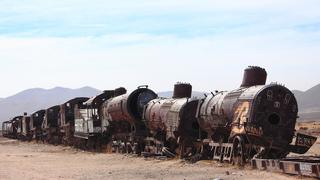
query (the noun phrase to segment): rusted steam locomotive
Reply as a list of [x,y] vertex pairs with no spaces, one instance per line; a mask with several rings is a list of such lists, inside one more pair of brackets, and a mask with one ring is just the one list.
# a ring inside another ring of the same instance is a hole
[[[207,144],[213,151],[213,156],[218,159],[222,160],[224,158],[228,159],[233,158],[233,161],[242,165],[246,158],[253,158],[254,156],[264,158],[283,158],[290,152],[303,154],[312,146],[316,138],[300,134],[295,134],[295,127],[298,110],[297,102],[292,92],[282,85],[276,84],[265,85],[267,74],[265,70],[259,67],[250,67],[245,70],[243,81],[241,87],[235,90],[228,92],[220,92],[212,94],[201,100],[200,107],[198,114],[199,125],[208,135]],[[294,137],[296,137],[296,141],[295,145],[290,145]]]
[[179,156],[183,158],[197,159],[201,158],[231,161],[238,164],[242,164],[247,160],[255,157],[268,158],[283,158],[290,152],[304,154],[314,143],[317,138],[295,132],[295,127],[298,110],[297,103],[293,93],[284,86],[277,84],[266,85],[267,72],[262,68],[258,67],[250,67],[245,70],[243,81],[239,89],[228,92],[224,91],[212,93],[202,98],[191,98],[192,86],[186,83],[177,83],[174,88],[173,98],[158,97],[156,93],[145,86],[141,86],[129,94],[125,88],[105,91],[101,94],[92,98],[75,98],[61,105],[54,106],[46,110],[37,111],[29,117],[25,114],[3,123],[3,136],[28,140],[32,139],[43,140],[49,143],[72,145],[79,147],[93,149],[100,149],[106,147],[110,152],[131,153],[142,154],[146,156],[155,155],[165,155],[170,157]]

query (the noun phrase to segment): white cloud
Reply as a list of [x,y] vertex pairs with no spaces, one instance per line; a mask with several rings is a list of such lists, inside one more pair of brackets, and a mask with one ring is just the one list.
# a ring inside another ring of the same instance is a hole
[[[47,88],[56,86],[79,87],[89,85],[102,89],[113,88],[119,86],[125,86],[132,89],[141,84],[149,84],[157,90],[168,90],[177,81],[184,81],[192,83],[195,89],[208,91],[216,89],[231,89],[236,87],[240,84],[243,69],[248,65],[260,65],[268,69],[270,81],[277,81],[287,84],[289,88],[306,89],[318,83],[320,75],[317,69],[320,65],[318,58],[320,54],[318,42],[306,48],[304,44],[292,43],[289,37],[294,37],[298,34],[288,35],[284,33],[274,34],[238,37],[232,36],[206,37],[186,39],[181,39],[170,36],[156,36],[141,34],[110,35],[98,38],[0,38],[0,50],[1,63],[0,72],[2,77],[6,77],[2,82],[8,86],[0,91],[5,96],[29,87],[42,87]],[[113,44],[121,44],[116,46]]]
[[287,84],[289,88],[306,89],[319,82],[320,33],[317,27],[306,30],[300,25],[316,25],[320,16],[319,1],[311,0],[302,1],[294,0],[268,0],[258,1],[254,0],[230,1],[204,0],[200,1],[192,0],[179,1],[175,0],[152,1],[140,0],[114,1],[98,0],[89,2],[84,0],[52,1],[33,0],[24,2],[4,0],[0,2],[0,56],[0,74],[7,88],[0,89],[0,96],[7,96],[24,89],[32,87],[40,87],[49,88],[54,86],[79,87],[88,85],[103,89],[125,86],[132,89],[141,84],[149,84],[157,90],[169,90],[176,81],[184,81],[192,83],[196,90],[208,91],[218,89],[231,89],[237,87],[241,82],[243,69],[248,65],[260,65],[266,67],[269,72],[269,80],[281,82]]

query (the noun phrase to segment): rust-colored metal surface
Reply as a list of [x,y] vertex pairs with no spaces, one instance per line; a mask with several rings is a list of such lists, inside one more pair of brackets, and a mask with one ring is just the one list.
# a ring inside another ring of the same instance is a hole
[[[200,105],[198,114],[200,127],[208,133],[208,138],[215,142],[223,141],[224,143],[231,142],[236,138],[240,139],[252,150],[249,154],[243,155],[247,158],[252,158],[255,153],[257,157],[264,158],[283,158],[290,152],[297,152],[304,153],[312,146],[289,146],[294,137],[296,120],[297,118],[298,106],[294,95],[290,90],[283,86],[278,84],[273,84],[265,85],[266,73],[264,69],[257,67],[250,67],[245,70],[243,83],[241,87],[235,90],[228,92],[221,92],[216,94],[212,94],[203,99]],[[306,139],[311,141],[311,137]]]
[[122,95],[112,98],[105,102],[104,109],[106,110],[105,113],[110,119],[110,121],[126,121],[131,124],[133,124],[138,121],[142,120],[143,109],[146,104],[151,100],[156,98],[157,96],[153,91],[147,88],[142,87],[137,89],[131,93]]
[[83,106],[83,103],[90,99],[86,97],[78,97],[68,101],[63,104],[60,105],[60,110],[58,118],[58,123],[60,128],[60,132],[62,137],[62,143],[64,144],[68,144],[72,145],[74,142],[74,138],[73,140],[74,135],[75,117],[75,112],[74,110],[76,106],[78,107]]
[[103,113],[109,123],[108,127],[111,139],[111,151],[116,152],[129,153],[133,153],[140,154],[144,148],[144,139],[147,135],[147,130],[143,121],[142,122],[142,117],[145,105],[151,100],[156,98],[157,94],[155,93],[146,86],[140,86],[135,90],[128,94],[124,94],[110,99],[105,102],[102,107],[104,113]]
[[51,107],[45,110],[45,117],[43,122],[42,127],[43,128],[58,127],[58,118],[60,110],[60,105],[56,105],[56,106]]
[[192,94],[192,86],[190,84],[186,83],[177,83],[174,85],[173,98],[190,98]]
[[25,113],[21,120],[22,126],[22,130],[21,137],[19,137],[23,140],[31,140],[32,138],[32,132],[30,126],[30,116],[27,115],[27,113]]
[[74,106],[75,119],[74,134],[77,138],[85,139],[89,139],[89,137],[93,137],[102,136],[104,132],[105,134],[107,124],[104,115],[103,117],[102,105],[105,101],[114,96],[115,91],[113,90],[107,90],[102,93],[94,97],[93,97],[82,103],[75,103]]
[[42,139],[47,142],[53,144],[58,144],[61,142],[61,138],[59,132],[58,118],[60,110],[60,105],[56,105],[45,110],[45,114],[44,119],[42,125]]
[[175,100],[173,99],[168,99],[160,98],[150,101],[147,105],[147,107],[145,111],[144,118],[146,124],[151,134],[155,135],[156,134],[159,132],[163,132],[166,131],[166,123],[167,115],[172,105],[174,104]]
[[222,105],[224,99],[227,94],[227,92],[220,92],[214,95],[212,93],[202,100],[201,100],[199,105],[198,120],[201,129],[207,132],[209,138],[216,139],[214,140],[219,141],[220,138],[224,136],[229,136],[230,128],[226,125],[228,125],[228,120],[224,111]]
[[151,134],[156,135],[161,133],[165,135],[166,139],[170,139],[171,138],[176,139],[182,135],[187,136],[198,138],[199,134],[199,127],[198,122],[196,118],[196,113],[199,101],[198,99],[180,98],[173,99],[171,98],[166,99],[160,98],[161,99],[156,99],[149,102],[145,111],[144,118],[146,124],[148,129],[149,129]]
[[8,121],[4,121],[2,124],[2,136],[5,137],[10,137],[11,130],[12,126],[12,122]]
[[41,140],[42,134],[42,129],[41,127],[44,120],[45,112],[45,110],[40,110],[36,112],[34,112],[34,113],[30,115],[30,125],[31,133],[33,134],[33,138],[38,141],[39,140]]
[[254,66],[250,66],[246,69],[245,70],[243,78],[243,81],[241,85],[241,87],[248,87],[258,85],[265,85],[267,76],[266,70],[260,67]]
[[21,137],[22,133],[22,120],[23,116],[17,116],[13,118],[14,123],[17,125],[17,129],[16,134],[17,132],[17,138]]

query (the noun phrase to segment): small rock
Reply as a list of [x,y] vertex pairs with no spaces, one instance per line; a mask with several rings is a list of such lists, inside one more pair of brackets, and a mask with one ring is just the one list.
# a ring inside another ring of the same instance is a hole
[[215,178],[214,180],[222,180],[224,179],[217,177],[219,178]]
[[230,175],[230,172],[228,171],[224,172],[227,174],[225,175]]

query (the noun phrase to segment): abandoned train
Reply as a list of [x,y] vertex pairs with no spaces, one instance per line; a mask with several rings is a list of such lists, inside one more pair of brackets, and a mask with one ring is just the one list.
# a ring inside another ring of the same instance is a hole
[[177,156],[184,158],[206,158],[230,161],[242,165],[247,160],[255,157],[266,158],[283,158],[290,152],[304,154],[314,143],[317,138],[304,134],[296,133],[295,128],[298,110],[298,105],[293,93],[285,87],[275,83],[266,85],[267,74],[264,68],[250,66],[245,70],[242,84],[239,88],[229,92],[224,91],[212,93],[202,98],[191,97],[192,91],[192,85],[185,83],[177,83],[174,87],[173,98],[158,97],[156,93],[146,86],[141,86],[129,94],[124,87],[113,90],[108,90],[92,98],[81,97],[72,99],[61,105],[57,105],[45,110],[40,110],[28,116],[25,112],[24,116],[18,116],[2,123],[3,136],[25,140],[34,140],[55,144],[64,144],[83,148],[100,150],[104,148],[111,152],[130,153],[141,154],[146,156],[163,155],[172,157]]

